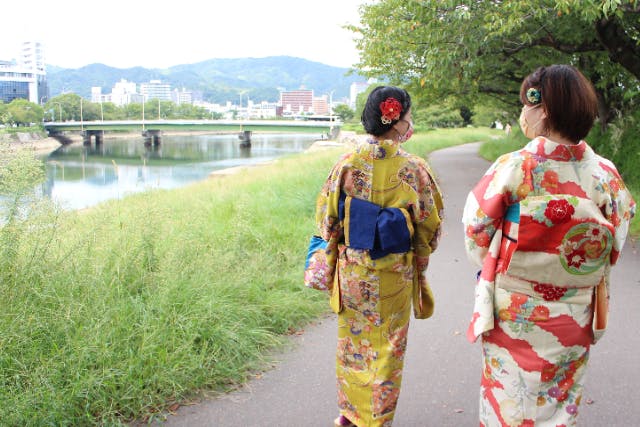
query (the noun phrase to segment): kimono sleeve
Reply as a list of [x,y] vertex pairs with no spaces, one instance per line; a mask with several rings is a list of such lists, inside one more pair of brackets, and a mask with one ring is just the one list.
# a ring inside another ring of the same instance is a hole
[[414,216],[415,223],[414,225],[415,229],[413,241],[415,253],[418,258],[424,258],[429,256],[437,248],[441,232],[441,227],[443,216],[443,198],[438,185],[427,165],[423,164],[418,170],[418,178],[417,194],[418,202],[415,207]]
[[488,252],[490,244],[497,230],[501,225],[508,206],[513,203],[515,198],[513,188],[518,186],[523,180],[519,163],[510,153],[500,157],[489,169],[468,195],[465,204],[462,221],[465,233],[465,247],[468,258],[479,266],[483,266],[483,261]]
[[608,187],[610,191],[610,200],[605,207],[604,212],[607,219],[614,227],[614,235],[612,252],[610,258],[610,264],[615,265],[623,248],[629,229],[631,219],[635,216],[636,208],[636,204],[630,192],[612,163],[602,165],[609,173],[609,178]]
[[345,170],[344,158],[333,167],[321,189],[316,201],[316,225],[318,235],[326,241],[339,241],[343,234],[343,230],[341,222],[339,218],[339,202],[342,178]]

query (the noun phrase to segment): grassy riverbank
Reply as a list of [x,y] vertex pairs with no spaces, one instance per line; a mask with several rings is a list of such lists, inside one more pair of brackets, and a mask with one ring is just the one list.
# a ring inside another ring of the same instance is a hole
[[[105,203],[84,212],[61,213],[46,207],[35,209],[27,222],[11,222],[0,229],[1,256],[0,261],[0,420],[2,425],[109,425],[146,418],[205,389],[222,390],[244,381],[252,372],[265,366],[267,351],[281,346],[287,335],[328,310],[324,294],[302,287],[302,271],[308,239],[313,231],[315,197],[330,168],[344,148],[339,148],[292,156],[231,175],[213,178],[178,190],[159,190]],[[420,134],[407,143],[407,149],[420,155],[453,144],[490,139],[500,134],[486,129],[437,130]]]

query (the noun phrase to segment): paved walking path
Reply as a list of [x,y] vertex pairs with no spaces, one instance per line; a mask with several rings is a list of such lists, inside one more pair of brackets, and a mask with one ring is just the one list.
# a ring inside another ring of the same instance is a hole
[[[440,248],[431,258],[429,276],[436,299],[436,312],[429,320],[411,320],[402,389],[394,423],[397,427],[454,427],[477,426],[478,396],[481,371],[480,344],[469,345],[464,334],[472,311],[475,268],[468,262],[464,253],[462,228],[460,220],[467,193],[490,165],[476,155],[478,144],[468,144],[431,153],[430,162],[437,172],[445,197],[446,218]],[[329,427],[337,413],[334,371],[334,356],[337,334],[335,317],[330,316],[307,328],[304,334],[296,338],[293,349],[280,357],[276,367],[248,384],[241,390],[216,399],[180,408],[175,415],[169,415],[163,426],[270,427]],[[579,422],[580,427],[610,427],[640,425],[640,332],[640,255],[636,247],[628,241],[619,265],[613,270],[610,327],[602,341],[592,348]]]

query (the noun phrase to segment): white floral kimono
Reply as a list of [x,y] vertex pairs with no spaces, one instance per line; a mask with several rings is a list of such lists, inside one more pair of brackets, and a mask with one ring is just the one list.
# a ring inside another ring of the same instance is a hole
[[575,426],[590,346],[604,331],[606,325],[610,267],[616,263],[626,237],[630,220],[635,212],[635,203],[613,164],[598,155],[583,141],[576,145],[565,145],[540,137],[530,142],[524,149],[501,156],[490,168],[468,196],[463,216],[466,238],[466,249],[470,259],[483,267],[478,278],[474,311],[467,335],[472,342],[481,336],[484,362],[480,401],[480,424],[486,426]]

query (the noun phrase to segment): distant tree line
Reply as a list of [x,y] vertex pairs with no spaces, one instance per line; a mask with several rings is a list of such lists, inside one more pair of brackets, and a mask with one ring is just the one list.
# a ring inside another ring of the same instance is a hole
[[[42,106],[24,99],[15,99],[9,103],[0,102],[0,124],[7,126],[28,126],[48,121],[68,121],[125,120],[140,120],[143,116],[143,103],[135,103],[119,106],[111,102],[96,103],[83,99],[78,95],[69,93],[51,98]],[[162,119],[222,119],[222,114],[209,112],[205,108],[188,104],[176,104],[171,101],[153,99],[144,102],[144,117],[149,120]]]

